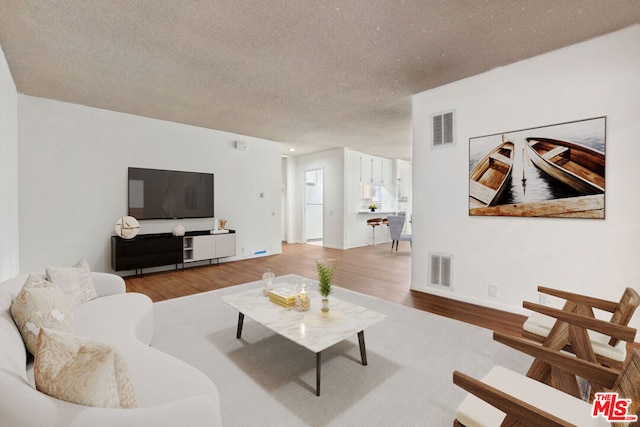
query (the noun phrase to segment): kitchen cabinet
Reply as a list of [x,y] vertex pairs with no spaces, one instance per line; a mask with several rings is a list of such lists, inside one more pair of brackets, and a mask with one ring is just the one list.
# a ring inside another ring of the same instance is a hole
[[360,154],[360,182],[380,186],[389,185],[393,185],[393,161],[389,159],[364,154]]
[[365,154],[360,154],[360,182],[367,183],[371,184],[373,182],[372,175],[372,157]]

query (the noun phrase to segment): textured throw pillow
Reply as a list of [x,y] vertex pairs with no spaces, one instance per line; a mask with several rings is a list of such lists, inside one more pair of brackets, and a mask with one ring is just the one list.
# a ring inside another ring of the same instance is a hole
[[66,297],[59,288],[47,281],[35,275],[29,275],[25,283],[10,307],[12,316],[21,334],[26,347],[31,354],[35,354],[38,335],[40,328],[44,327],[65,332],[73,332],[73,317],[70,305]]
[[121,353],[113,347],[87,338],[42,328],[39,335],[37,351],[34,362],[34,379],[38,390],[60,400],[87,406],[106,408],[137,408],[134,390],[125,360]]
[[72,267],[46,267],[46,272],[47,280],[59,287],[68,298],[72,307],[81,304],[97,297],[89,266],[85,259],[81,259]]

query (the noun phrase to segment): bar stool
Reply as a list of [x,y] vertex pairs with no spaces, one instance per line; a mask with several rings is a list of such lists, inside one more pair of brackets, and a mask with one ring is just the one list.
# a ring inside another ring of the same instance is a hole
[[387,217],[386,217],[382,219],[381,224],[382,226],[386,226],[387,233],[386,234],[386,241],[388,241],[389,234],[389,230],[388,221]]
[[367,220],[367,225],[372,227],[372,245],[375,246],[375,227],[380,226],[382,222],[382,218],[374,218]]

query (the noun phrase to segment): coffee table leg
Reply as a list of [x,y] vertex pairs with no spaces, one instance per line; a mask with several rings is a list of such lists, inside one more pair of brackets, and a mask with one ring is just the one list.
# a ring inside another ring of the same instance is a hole
[[244,318],[244,314],[240,312],[239,311],[238,321],[236,338],[239,339],[241,338],[242,331]]
[[316,353],[316,395],[320,397],[320,392],[321,372],[321,352],[317,352],[319,353]]
[[358,336],[360,351],[362,363],[362,365],[367,365],[366,348],[365,346],[364,331],[360,331],[359,333],[358,331]]

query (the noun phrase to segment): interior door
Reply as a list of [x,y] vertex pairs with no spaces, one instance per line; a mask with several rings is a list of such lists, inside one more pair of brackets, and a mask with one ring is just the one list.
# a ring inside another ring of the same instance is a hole
[[323,205],[324,201],[323,186],[323,169],[310,170],[305,172],[305,241],[309,242],[320,241],[323,239]]

